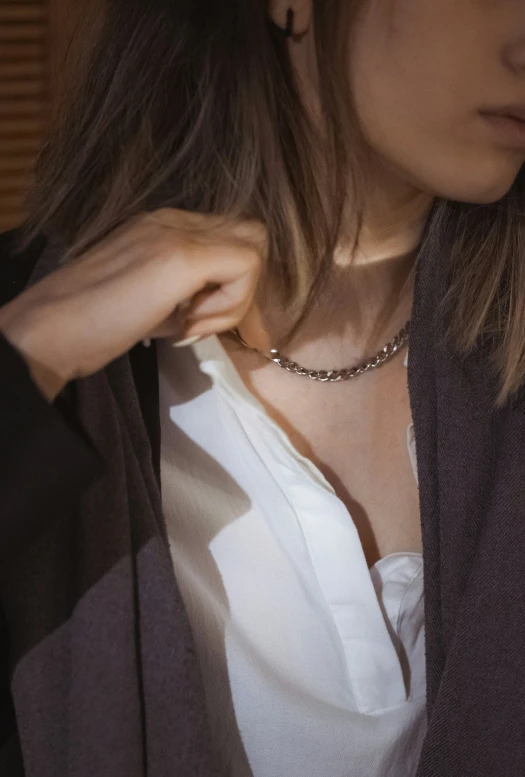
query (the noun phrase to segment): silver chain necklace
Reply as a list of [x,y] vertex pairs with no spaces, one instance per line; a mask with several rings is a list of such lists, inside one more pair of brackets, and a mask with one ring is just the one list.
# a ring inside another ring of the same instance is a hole
[[242,345],[251,350],[258,353],[268,360],[273,362],[282,368],[301,376],[305,376],[311,379],[326,382],[333,382],[351,379],[370,370],[375,369],[391,359],[407,342],[408,338],[410,321],[407,321],[403,327],[376,355],[359,365],[352,367],[346,367],[339,370],[313,370],[302,367],[295,362],[282,355],[278,349],[270,349],[269,354],[246,343],[236,328],[231,330]]

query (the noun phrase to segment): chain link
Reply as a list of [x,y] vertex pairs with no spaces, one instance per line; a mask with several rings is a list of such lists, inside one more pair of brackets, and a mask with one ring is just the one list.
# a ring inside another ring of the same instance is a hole
[[359,365],[352,367],[346,367],[339,370],[314,370],[305,368],[281,354],[278,349],[270,349],[269,355],[245,342],[237,329],[231,330],[236,336],[240,343],[247,348],[260,354],[280,367],[298,375],[323,382],[337,382],[351,379],[380,366],[391,359],[408,341],[410,321],[407,321],[401,330],[378,352],[370,359]]

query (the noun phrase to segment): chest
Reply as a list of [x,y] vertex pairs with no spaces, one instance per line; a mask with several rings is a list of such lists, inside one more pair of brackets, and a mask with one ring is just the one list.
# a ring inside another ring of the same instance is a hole
[[379,369],[342,383],[322,383],[292,374],[271,363],[263,363],[237,348],[229,346],[229,354],[245,384],[262,404],[271,418],[286,432],[295,448],[314,463],[328,480],[350,513],[357,527],[369,566],[390,553],[421,550],[421,536],[417,485],[408,451],[407,434],[411,419],[404,354]]
[[[224,763],[233,764],[243,749],[235,744],[237,728],[252,771],[229,770],[236,775],[311,774],[345,775],[350,771],[382,777],[393,773],[397,741],[416,726],[414,753],[424,726],[424,682],[422,561],[418,554],[393,555],[368,569],[359,535],[345,507],[297,448],[249,391],[212,342],[199,347],[200,369],[182,354],[177,354],[178,364],[170,370],[170,353],[160,369],[163,506],[175,570],[192,623],[202,664],[213,729]],[[399,774],[407,775],[406,751],[400,754]]]

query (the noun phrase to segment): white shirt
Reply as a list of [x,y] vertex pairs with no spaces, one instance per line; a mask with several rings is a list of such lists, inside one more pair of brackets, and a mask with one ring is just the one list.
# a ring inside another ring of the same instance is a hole
[[[212,336],[190,348],[176,349],[166,342],[159,345],[163,502],[175,571],[192,625],[203,674],[213,739],[223,777],[410,777],[414,775],[426,726],[422,560],[421,553],[394,553],[378,561],[369,571],[352,516],[316,466],[296,450],[289,439],[247,389],[218,338]],[[416,466],[412,426],[407,428],[407,452]]]

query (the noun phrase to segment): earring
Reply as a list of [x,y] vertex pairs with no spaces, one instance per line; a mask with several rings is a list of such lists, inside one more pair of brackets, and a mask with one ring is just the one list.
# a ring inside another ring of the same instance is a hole
[[294,12],[292,8],[288,8],[287,13],[286,21],[286,25],[284,31],[284,36],[288,38],[293,36],[293,32],[294,16]]

